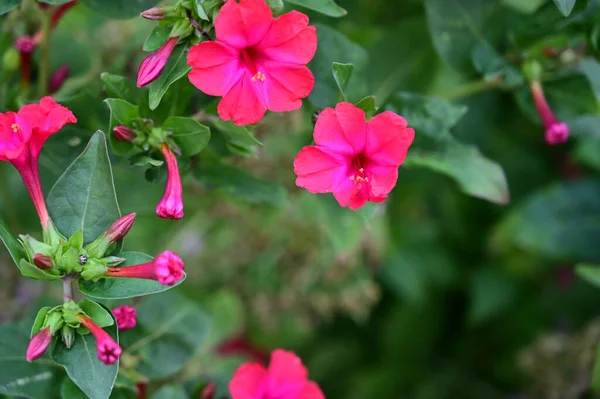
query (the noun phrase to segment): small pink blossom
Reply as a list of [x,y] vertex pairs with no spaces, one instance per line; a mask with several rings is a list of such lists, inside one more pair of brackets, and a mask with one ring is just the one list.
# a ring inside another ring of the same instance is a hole
[[155,280],[164,285],[172,285],[181,280],[184,276],[184,263],[178,255],[169,251],[165,251],[149,262],[137,265],[120,267],[112,267],[107,269],[105,276],[109,277],[136,278]]
[[122,305],[113,309],[113,314],[116,319],[119,331],[123,331],[131,329],[135,327],[137,323],[136,310],[133,306]]
[[545,139],[548,144],[555,145],[563,143],[568,140],[569,132],[569,128],[567,124],[558,120],[555,116],[546,99],[544,93],[541,83],[538,81],[533,81],[531,84],[531,88],[533,99],[541,121],[543,123],[545,130]]
[[272,353],[269,368],[265,369],[260,363],[245,363],[236,371],[229,385],[230,393],[233,399],[325,399],[325,397],[317,384],[308,380],[308,372],[301,359],[291,352],[277,349]]
[[327,108],[319,115],[314,132],[315,146],[308,146],[301,150],[294,161],[294,169],[297,176],[296,185],[304,188],[313,193],[333,193],[340,205],[355,210],[361,208],[367,201],[380,202],[385,200],[395,185],[398,177],[398,169],[406,157],[408,149],[414,138],[414,130],[407,127],[407,121],[402,117],[390,111],[383,112],[367,122],[364,111],[352,104],[343,102],[337,105],[335,109]]
[[111,336],[88,317],[84,315],[79,315],[78,317],[83,326],[85,326],[92,334],[96,340],[97,348],[97,354],[100,360],[107,365],[115,364],[122,352],[121,348],[114,340]]
[[157,50],[146,58],[144,59],[139,68],[137,83],[137,87],[142,87],[148,85],[159,77],[164,69],[171,54],[176,46],[178,41],[178,37],[171,37]]
[[184,215],[184,205],[182,196],[183,192],[180,173],[179,170],[176,156],[167,144],[163,144],[161,148],[167,164],[168,173],[166,189],[163,197],[156,207],[156,212],[159,217],[167,219],[181,219]]
[[43,328],[35,335],[31,339],[26,352],[26,359],[30,362],[39,358],[44,354],[50,344],[52,340],[52,336],[50,326],[46,326],[48,327]]
[[122,141],[132,142],[135,139],[136,135],[134,131],[128,127],[123,125],[119,125],[119,126],[114,127],[113,132],[114,135],[117,140]]

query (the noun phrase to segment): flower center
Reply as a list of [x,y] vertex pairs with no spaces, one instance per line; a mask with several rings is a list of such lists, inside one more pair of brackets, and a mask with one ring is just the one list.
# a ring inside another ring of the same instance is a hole
[[20,141],[21,140],[22,142],[23,138],[22,133],[23,131],[20,125],[15,123],[11,125],[11,128],[14,134],[16,134]]
[[352,171],[349,179],[354,182],[357,190],[361,190],[366,182],[367,185],[369,182],[369,177],[366,176],[364,165],[366,164],[366,160],[364,158],[361,153],[361,155],[357,156],[353,158],[352,163],[351,169]]
[[256,52],[253,48],[249,47],[242,50],[241,53],[242,60],[245,65],[252,76],[252,82],[263,82],[267,79],[263,72],[259,71],[257,67],[255,62],[256,56]]

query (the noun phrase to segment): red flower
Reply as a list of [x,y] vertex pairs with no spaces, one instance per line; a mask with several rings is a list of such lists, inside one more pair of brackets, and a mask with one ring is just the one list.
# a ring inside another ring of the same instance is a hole
[[30,194],[44,228],[46,228],[49,220],[39,175],[38,160],[43,145],[50,135],[57,133],[66,123],[75,123],[77,120],[70,110],[58,104],[50,97],[43,97],[39,104],[30,104],[23,107],[16,113],[12,112],[0,113],[0,161],[10,162],[19,172]]
[[181,280],[184,275],[184,263],[178,255],[169,251],[165,251],[150,262],[133,266],[117,267],[108,268],[104,276],[111,277],[138,278],[155,280],[164,285],[172,285]]
[[232,120],[237,126],[258,123],[268,109],[275,112],[293,111],[300,108],[302,103],[301,99],[307,97],[314,87],[314,75],[305,65],[314,57],[317,45],[316,30],[314,26],[308,26],[309,20],[307,16],[297,11],[292,11],[274,19],[270,9],[263,0],[229,0],[222,8],[215,21],[216,41],[199,43],[190,49],[187,62],[192,68],[188,78],[197,88],[208,95],[223,96],[218,107],[219,116],[224,120]]
[[79,315],[78,317],[83,326],[85,326],[92,333],[96,340],[98,358],[104,363],[108,365],[115,363],[118,359],[122,352],[121,347],[114,341],[112,337],[88,317],[84,315]]
[[178,41],[178,37],[171,37],[157,50],[146,58],[144,59],[139,68],[137,83],[137,87],[142,87],[147,85],[157,79],[161,74],[165,67],[168,60]]
[[563,143],[567,141],[569,134],[569,128],[566,123],[558,121],[546,100],[542,86],[539,81],[533,81],[531,84],[531,91],[538,114],[545,128],[545,139],[548,144],[554,145]]
[[294,161],[294,170],[298,177],[296,181],[297,186],[305,188],[312,193],[333,193],[340,205],[355,210],[361,208],[367,201],[378,202],[384,201],[397,182],[398,168],[403,162],[414,137],[414,130],[408,127],[404,118],[390,111],[383,112],[367,122],[363,111],[350,103],[339,103],[335,109],[327,108],[319,115],[314,132],[315,146],[308,146],[301,150]]
[[131,329],[135,327],[137,323],[136,313],[136,309],[133,307],[125,305],[121,305],[113,309],[112,312],[116,319],[119,331],[123,331]]
[[300,359],[293,353],[278,349],[271,354],[271,361],[268,369],[257,363],[245,363],[235,373],[229,385],[229,389],[233,399],[269,399],[273,398],[282,399],[326,399],[317,384],[308,380],[308,372]]
[[51,331],[50,326],[46,326],[48,327],[43,328],[35,335],[31,339],[26,352],[26,359],[30,362],[39,358],[44,354],[50,344],[52,340],[52,335]]
[[156,212],[159,217],[167,219],[181,219],[184,215],[184,206],[182,196],[182,185],[176,156],[175,155],[167,144],[163,144],[160,149],[163,153],[168,167],[168,178],[165,193],[163,197],[156,207]]

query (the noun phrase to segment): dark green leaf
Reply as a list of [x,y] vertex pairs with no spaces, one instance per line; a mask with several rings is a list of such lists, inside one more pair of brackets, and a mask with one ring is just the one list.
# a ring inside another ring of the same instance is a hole
[[288,201],[287,193],[281,185],[263,180],[256,177],[237,167],[223,164],[199,165],[195,170],[194,174],[198,181],[211,189],[218,190],[234,198],[257,204],[268,204],[276,206],[284,206]]
[[[81,279],[79,281],[79,288],[82,293],[87,296],[98,299],[119,299],[128,298],[162,292],[181,284],[185,278],[172,286],[162,285],[156,281],[131,278],[106,278],[102,279],[97,282],[86,281]],[[153,258],[146,254],[135,252],[122,252],[118,256],[127,259],[124,263],[118,266],[127,266],[139,264],[151,261]]]
[[21,2],[21,0],[0,0],[0,15],[4,14],[12,10],[18,6]]
[[501,56],[495,52],[495,50],[490,47],[488,43],[482,43],[475,47],[472,56],[473,63],[477,71],[481,73],[486,81],[497,81],[501,86],[510,88],[518,86],[523,84],[525,80],[523,76],[518,69],[510,64]]
[[228,146],[231,151],[240,155],[248,156],[254,152],[257,146],[263,145],[262,143],[254,137],[250,131],[245,126],[236,126],[230,121],[226,122],[218,118],[211,122],[213,126],[221,133],[226,136],[228,142]]
[[154,6],[159,2],[156,0],[138,0],[134,1],[128,0],[81,0],[81,3],[98,12],[112,18],[121,19],[125,19],[133,17],[145,10]]
[[373,96],[367,96],[369,97],[365,97],[358,102],[357,101],[356,106],[364,111],[368,114],[368,113],[372,113],[376,112],[378,108],[376,105],[376,98]]
[[[99,360],[96,349],[96,340],[92,334],[85,335],[76,335],[73,345],[70,349],[66,348],[60,339],[55,339],[50,350],[50,356],[54,361],[65,369],[70,379],[91,399],[109,399],[118,373],[119,361],[112,365],[106,365]],[[116,322],[111,326],[104,330],[118,343],[118,334]]]
[[172,132],[171,138],[180,148],[183,156],[189,157],[199,154],[206,146],[210,139],[210,129],[194,119],[186,117],[180,117],[172,116],[167,119],[163,125],[163,128]]
[[149,85],[149,106],[151,110],[157,109],[163,97],[171,85],[178,80],[184,77],[191,69],[191,67],[187,65],[187,47],[184,45],[179,45],[175,49],[170,57],[164,70],[158,79],[157,79]]
[[284,0],[289,3],[302,6],[313,10],[332,17],[341,17],[347,14],[346,10],[340,7],[332,0]]
[[88,399],[88,396],[75,385],[69,378],[65,378],[61,387],[61,395],[62,399]]
[[89,243],[105,232],[120,216],[120,212],[116,197],[111,166],[109,158],[105,135],[99,130],[90,140],[84,151],[69,167],[58,180],[48,195],[47,202],[50,214],[60,232],[67,237],[72,235],[77,229],[83,229],[85,244]]
[[23,248],[17,239],[8,231],[4,225],[4,224],[0,219],[0,239],[4,244],[8,251],[11,257],[17,266],[20,267],[20,261],[26,257],[26,255]]
[[506,309],[516,297],[516,282],[504,273],[488,266],[484,266],[476,271],[472,278],[470,289],[470,295],[471,303],[468,316],[470,322],[475,324],[484,322]]
[[[133,104],[137,104],[141,96],[141,90],[136,87],[135,83],[122,76],[110,74],[110,73],[105,72],[101,74],[101,79],[103,83],[104,90],[108,96],[117,99],[121,99]],[[111,108],[112,108],[110,102],[107,102]]]
[[583,279],[596,286],[600,288],[600,266],[596,265],[586,264],[577,264],[576,267],[576,273]]
[[131,128],[134,121],[139,118],[139,108],[125,100],[120,99],[109,98],[103,101],[108,105],[110,110],[109,135],[112,149],[119,155],[127,155],[133,148],[133,144],[129,142],[119,141],[114,137],[113,130],[116,126],[123,125]]
[[181,386],[175,385],[166,385],[153,394],[152,399],[187,399],[188,397],[185,391]]
[[346,100],[345,91],[352,76],[354,65],[352,64],[343,64],[335,62],[332,65],[333,75],[338,87],[343,99]]
[[172,27],[163,25],[157,25],[152,31],[145,41],[143,45],[143,50],[147,52],[154,52],[164,44],[165,44],[169,37]]
[[560,11],[565,17],[569,16],[575,4],[576,0],[554,0],[554,2]]

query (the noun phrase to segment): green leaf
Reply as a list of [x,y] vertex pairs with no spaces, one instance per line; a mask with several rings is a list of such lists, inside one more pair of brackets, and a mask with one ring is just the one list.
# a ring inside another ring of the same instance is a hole
[[232,121],[224,121],[218,118],[211,122],[214,127],[227,138],[228,143],[227,144],[230,151],[240,155],[247,156],[255,152],[256,147],[263,144],[257,139],[252,134],[246,127],[234,125]]
[[516,299],[517,290],[516,281],[505,273],[485,265],[483,268],[479,268],[473,275],[470,287],[470,296],[471,302],[468,315],[469,321],[474,324],[482,323],[488,320],[504,310]]
[[600,288],[600,266],[596,265],[588,264],[578,264],[575,269],[578,276],[592,284]]
[[284,0],[288,3],[297,5],[302,6],[332,17],[341,17],[346,15],[347,11],[340,7],[332,0]]
[[600,181],[592,179],[583,179],[570,183],[556,184],[535,193],[529,197],[510,212],[496,229],[492,243],[496,251],[505,251],[513,247],[559,261],[578,261],[595,262],[600,261],[600,248],[597,244],[600,240],[600,225],[597,221],[597,216],[600,211]]
[[62,399],[88,399],[88,396],[79,389],[69,378],[65,378],[61,387],[61,395]]
[[31,330],[30,337],[32,337],[40,331],[45,321],[46,316],[48,313],[52,308],[50,307],[44,307],[39,310],[37,314]]
[[166,378],[182,370],[185,365],[200,349],[207,338],[211,325],[211,320],[196,304],[174,290],[159,296],[153,296],[146,299],[137,307],[138,326],[144,333],[133,342],[127,345],[127,353],[143,356],[138,371],[152,380]]
[[196,6],[196,11],[199,17],[204,20],[207,21],[211,20],[210,19],[206,12],[206,11],[202,5],[202,3],[206,0],[194,0],[194,2]]
[[[65,369],[70,379],[91,399],[109,399],[118,373],[119,361],[112,365],[106,365],[99,360],[96,349],[96,340],[92,334],[85,335],[76,335],[74,342],[71,348],[67,349],[60,339],[55,339],[50,350],[50,356],[56,363]],[[118,334],[116,322],[111,326],[104,330],[118,343]]]
[[132,143],[117,140],[112,133],[115,127],[121,125],[127,126],[131,128],[135,120],[139,119],[139,108],[125,100],[121,99],[108,98],[103,101],[108,105],[110,111],[109,134],[111,146],[115,153],[123,156],[128,154],[134,147]]
[[532,14],[536,12],[547,0],[502,0],[502,3],[507,6],[510,7],[523,14]]
[[175,385],[168,385],[164,386],[152,395],[152,399],[187,399],[188,397],[185,391],[181,386]]
[[20,3],[21,5],[21,0],[0,0],[0,15],[2,15],[12,10],[18,6]]
[[26,361],[25,354],[29,343],[31,319],[16,323],[7,323],[0,326],[0,371],[0,395],[17,396],[35,399],[47,397],[47,393],[56,388],[56,376],[58,369],[50,360],[44,357],[31,363]]
[[346,100],[345,91],[352,76],[354,68],[354,64],[343,64],[335,62],[332,65],[333,75],[338,87],[343,99]]
[[266,0],[267,5],[274,11],[277,11],[275,12],[282,10],[284,7],[283,0]]
[[[334,106],[338,101],[339,88],[332,73],[332,66],[334,62],[354,65],[354,75],[359,75],[368,62],[368,54],[363,48],[351,41],[337,30],[322,24],[315,24],[319,40],[319,44],[314,58],[309,66],[315,77],[315,87],[309,98],[312,103],[317,107],[324,108],[330,106]],[[352,83],[346,89],[346,95],[351,98],[355,82],[360,82],[362,79],[353,79]]]
[[98,130],[94,135],[81,155],[72,163],[58,180],[48,195],[47,203],[51,217],[55,221],[57,229],[64,235],[69,237],[79,228],[83,229],[85,244],[90,243],[102,234],[121,216],[117,201],[106,141],[105,134]]
[[157,1],[155,0],[138,0],[134,1],[128,0],[81,0],[81,3],[94,10],[109,17],[117,19],[127,19],[136,16],[143,11],[156,5]]
[[558,8],[561,13],[566,17],[570,15],[573,8],[575,4],[576,0],[554,0],[554,2]]
[[525,81],[524,77],[518,69],[509,63],[492,48],[486,42],[476,46],[472,55],[472,61],[477,71],[481,73],[486,81],[498,81],[502,87],[511,88],[522,85]]
[[178,45],[175,49],[169,59],[161,76],[149,85],[149,106],[151,110],[155,110],[160,104],[161,100],[169,88],[173,83],[182,78],[191,70],[191,67],[187,65],[187,47],[184,45]]
[[161,166],[165,163],[161,160],[157,160],[147,155],[143,154],[137,154],[135,155],[129,159],[130,163],[130,165],[135,166],[145,166],[149,164],[150,165],[157,167]]
[[[122,299],[162,292],[170,289],[180,284],[185,280],[185,275],[184,278],[172,286],[162,285],[156,281],[150,280],[131,278],[106,278],[102,279],[97,282],[87,281],[79,279],[79,289],[85,295],[92,298],[101,299]],[[148,262],[154,259],[150,256],[142,253],[134,252],[123,252],[118,255],[127,260],[118,267],[129,266]]]
[[256,204],[269,204],[275,206],[285,206],[288,202],[288,198],[286,190],[278,184],[260,179],[234,166],[223,164],[211,164],[209,165],[200,165],[195,169],[194,174],[198,181],[210,189],[217,190],[226,194],[235,199],[239,199]]
[[494,22],[500,20],[495,13],[498,8],[498,1],[494,0],[426,0],[425,5],[430,33],[435,47],[438,53],[443,60],[458,71],[467,72],[472,72],[471,53],[477,45],[488,41],[487,35],[494,32]]
[[595,356],[593,368],[590,385],[591,387],[591,391],[596,394],[600,393],[600,345],[596,345]]
[[40,269],[36,266],[25,259],[21,259],[19,266],[20,271],[23,276],[38,280],[43,280],[50,281],[62,279],[62,275],[57,275],[45,270]]
[[[95,302],[91,301],[87,299],[83,299],[82,301],[78,303],[79,306],[87,316],[91,318],[95,323],[101,327],[107,327],[113,325],[114,321],[110,311],[106,310],[103,306]],[[90,332],[83,326],[78,329],[79,334],[86,334]]]
[[17,239],[8,231],[4,225],[4,224],[0,219],[0,239],[3,243],[8,251],[15,264],[20,268],[20,261],[26,257],[25,251]]
[[376,105],[376,100],[375,96],[367,96],[369,97],[365,97],[359,101],[355,104],[358,108],[362,109],[367,114],[376,112],[378,108]]
[[72,0],[38,0],[38,2],[43,3],[54,5],[59,5],[64,4]]
[[[117,99],[121,99],[133,104],[137,104],[140,99],[142,91],[136,87],[135,83],[126,78],[125,77],[104,72],[100,76],[103,83],[103,87],[108,96]],[[109,105],[110,108],[110,103],[107,102]]]
[[178,145],[181,150],[183,156],[190,157],[199,154],[206,146],[210,139],[210,129],[192,118],[171,116],[165,122],[162,127],[167,130],[171,131],[172,133],[169,137]]
[[172,27],[167,25],[157,25],[152,31],[146,39],[143,45],[143,50],[147,52],[154,52],[164,44],[165,44],[168,39],[172,29]]

